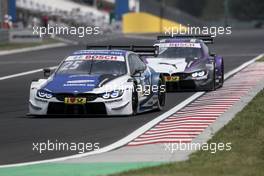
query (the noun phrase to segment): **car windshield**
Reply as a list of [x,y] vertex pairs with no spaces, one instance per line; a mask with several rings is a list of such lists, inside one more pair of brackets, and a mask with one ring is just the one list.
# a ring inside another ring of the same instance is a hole
[[116,75],[114,76],[122,75],[127,73],[126,64],[124,61],[120,61],[102,60],[71,60],[67,61],[68,60],[64,61],[58,69],[56,73],[57,74],[107,74]]
[[186,57],[193,58],[201,58],[202,54],[202,52],[201,48],[183,47],[159,47],[159,53],[158,57],[163,58],[188,58]]

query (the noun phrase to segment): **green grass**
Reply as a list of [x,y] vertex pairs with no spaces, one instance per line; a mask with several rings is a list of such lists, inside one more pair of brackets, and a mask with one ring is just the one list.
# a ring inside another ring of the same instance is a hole
[[43,39],[43,41],[38,43],[1,43],[0,46],[0,51],[6,50],[19,49],[24,48],[37,46],[56,43],[59,41],[49,38],[47,39]]
[[190,159],[186,161],[145,168],[139,170],[135,170],[124,172],[114,176],[161,176],[235,176],[250,176],[248,175],[257,176],[264,175],[264,90],[262,90],[242,111],[238,113],[234,119],[227,125],[220,130],[209,142],[232,142],[232,147],[231,151],[219,151],[214,154],[204,151],[199,151],[191,155]]
[[159,165],[159,163],[151,162],[138,162],[132,163],[134,162],[130,163],[55,163],[39,164],[35,165],[25,166],[6,168],[0,168],[0,176],[91,176],[104,175],[114,173],[118,173],[124,171],[133,169],[137,169],[145,167],[151,167],[149,166]]
[[264,56],[259,59],[256,61],[263,62],[264,62]]

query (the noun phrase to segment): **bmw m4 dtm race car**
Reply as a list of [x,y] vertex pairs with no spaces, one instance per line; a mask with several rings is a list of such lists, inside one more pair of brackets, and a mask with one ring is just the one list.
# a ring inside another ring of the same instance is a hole
[[89,114],[112,115],[131,115],[156,109],[161,110],[165,103],[165,87],[163,77],[145,64],[139,56],[144,55],[153,56],[156,52],[155,47],[138,47],[134,46],[128,47],[116,47],[104,47],[104,49],[94,46],[93,49],[77,51],[63,60],[52,75],[49,74],[51,70],[47,69],[43,72],[46,78],[37,80],[32,82],[30,87],[29,110],[29,115],[46,115]]
[[153,68],[155,71],[163,74],[166,82],[166,86],[167,90],[200,90],[207,91],[214,90],[222,86],[224,81],[224,62],[222,57],[214,54],[210,53],[208,48],[206,44],[213,44],[213,38],[209,36],[173,36],[175,37],[167,36],[159,36],[157,41],[154,45],[159,47],[159,53],[157,57],[153,58],[147,58],[146,60],[149,66]]

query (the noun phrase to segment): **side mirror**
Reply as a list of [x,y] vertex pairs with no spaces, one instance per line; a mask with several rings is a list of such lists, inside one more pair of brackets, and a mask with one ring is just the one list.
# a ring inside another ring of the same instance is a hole
[[44,74],[44,78],[48,78],[51,74],[51,69],[49,68],[44,68],[43,70]]
[[145,72],[146,66],[142,67],[144,66],[136,68],[133,74],[133,75],[140,74],[140,76],[142,72],[143,74],[144,70]]

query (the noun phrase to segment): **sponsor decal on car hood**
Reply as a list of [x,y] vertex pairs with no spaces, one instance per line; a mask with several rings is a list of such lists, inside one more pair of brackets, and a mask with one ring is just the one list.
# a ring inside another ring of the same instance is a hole
[[99,86],[102,81],[108,80],[108,81],[112,80],[117,77],[110,75],[65,75],[61,74],[63,75],[55,75],[52,80],[47,83],[43,88],[48,90],[54,93],[81,93],[91,91]]

